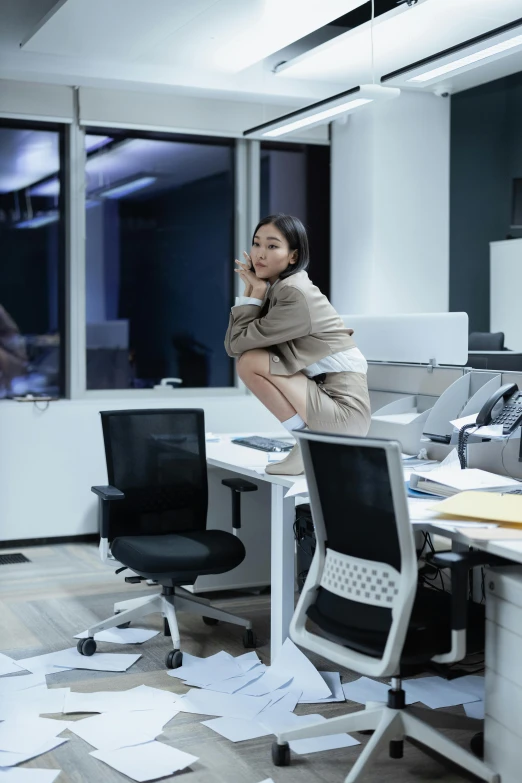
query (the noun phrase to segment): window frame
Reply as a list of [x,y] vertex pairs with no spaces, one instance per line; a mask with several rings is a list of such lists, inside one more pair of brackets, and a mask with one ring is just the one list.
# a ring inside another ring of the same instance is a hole
[[[87,158],[85,147],[85,133],[110,135],[118,132],[128,138],[146,138],[233,146],[234,208],[233,245],[235,257],[241,257],[242,250],[250,247],[250,228],[259,221],[260,145],[257,141],[196,134],[143,131],[136,129],[113,129],[108,124],[72,124],[67,128],[66,137],[67,156],[66,203],[68,209],[66,254],[67,350],[66,397],[73,400],[142,399],[161,399],[172,400],[189,397],[233,396],[250,394],[238,376],[235,363],[232,372],[232,385],[224,387],[169,388],[164,391],[144,389],[87,390],[86,365],[86,273],[85,166]],[[231,306],[242,288],[240,278],[233,272],[233,258],[230,273],[234,282]]]
[[68,222],[68,215],[66,191],[67,171],[67,131],[69,124],[65,122],[41,119],[20,118],[16,116],[2,115],[0,119],[0,128],[42,131],[58,133],[59,168],[56,174],[60,183],[60,191],[58,199],[59,224],[58,237],[58,290],[57,294],[58,308],[58,329],[60,337],[59,350],[59,371],[60,375],[59,394],[60,399],[67,397],[67,347],[68,343],[67,324],[67,251],[66,242]]

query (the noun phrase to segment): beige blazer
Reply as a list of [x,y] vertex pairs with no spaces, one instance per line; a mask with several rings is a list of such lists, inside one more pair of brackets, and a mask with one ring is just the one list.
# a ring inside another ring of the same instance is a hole
[[272,285],[261,307],[251,304],[239,305],[232,308],[224,346],[230,357],[239,357],[246,351],[257,348],[266,348],[270,355],[270,372],[275,375],[292,375],[332,354],[355,347],[355,343],[352,338],[353,330],[345,328],[342,320],[328,300],[310,280],[306,271],[301,271]]

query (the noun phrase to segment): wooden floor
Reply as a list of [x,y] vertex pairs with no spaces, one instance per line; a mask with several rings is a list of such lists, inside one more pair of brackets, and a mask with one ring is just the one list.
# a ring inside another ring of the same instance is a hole
[[[74,634],[111,615],[114,601],[143,594],[147,588],[127,584],[109,568],[100,563],[96,547],[85,544],[66,544],[20,549],[32,562],[16,565],[0,566],[0,650],[16,659],[73,646]],[[234,744],[200,724],[204,717],[180,713],[167,726],[160,740],[200,757],[190,770],[163,780],[186,779],[187,783],[257,783],[271,777],[276,783],[342,783],[359,753],[361,746],[307,756],[295,756],[289,768],[273,768],[270,752],[273,736]],[[143,657],[126,673],[89,672],[78,670],[47,676],[48,687],[68,686],[76,691],[121,690],[144,684],[182,693],[188,689],[166,673],[164,661],[170,642],[161,634],[143,645],[117,646],[117,652],[141,652]],[[57,783],[116,782],[130,779],[89,756],[91,746],[68,731],[63,735],[70,740],[56,750],[26,763],[23,767],[62,769]],[[450,771],[407,743],[403,760],[393,761],[383,755],[364,779],[372,783],[407,783],[411,781],[439,781],[457,783],[465,778]],[[235,655],[243,652],[240,628],[224,625],[207,627],[197,618],[181,614],[179,618],[183,650],[201,656],[207,656],[223,649]],[[237,614],[251,617],[260,640],[259,656],[268,663],[269,595],[214,595],[215,603]],[[319,712],[328,717],[360,709],[360,705],[349,703],[324,705],[318,710],[316,705],[297,705],[296,714]],[[454,740],[469,748],[469,732],[447,732]],[[159,615],[151,615],[139,627],[163,628]],[[325,670],[336,668],[326,661],[311,657],[316,665]],[[99,644],[99,650],[115,651],[115,645]],[[358,676],[344,670],[343,682]],[[357,735],[363,744],[368,736]],[[71,716],[51,716],[69,720]],[[454,710],[463,713],[462,707]]]

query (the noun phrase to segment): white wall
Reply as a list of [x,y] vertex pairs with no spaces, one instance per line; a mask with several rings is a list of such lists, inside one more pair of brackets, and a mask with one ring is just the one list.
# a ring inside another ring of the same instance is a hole
[[64,400],[50,404],[46,411],[38,410],[33,403],[0,402],[0,541],[77,535],[97,532],[96,497],[89,491],[92,485],[108,483],[106,470],[99,411],[129,408],[185,407],[204,408],[206,431],[252,433],[252,427],[259,432],[284,432],[279,423],[253,396],[216,391],[213,397],[185,397],[152,399],[140,396],[136,399],[68,401]]
[[332,128],[332,303],[340,313],[381,314],[448,311],[449,303],[449,176],[450,154],[450,101],[430,95],[403,92],[398,99],[364,109],[351,115],[344,124],[335,121]]

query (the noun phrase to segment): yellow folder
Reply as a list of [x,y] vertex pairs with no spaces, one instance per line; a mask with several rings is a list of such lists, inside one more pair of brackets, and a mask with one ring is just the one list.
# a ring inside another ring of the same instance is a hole
[[459,493],[439,502],[430,508],[436,511],[442,516],[465,517],[470,519],[494,521],[501,525],[509,525],[522,526],[522,495],[505,494],[488,492],[468,491]]

